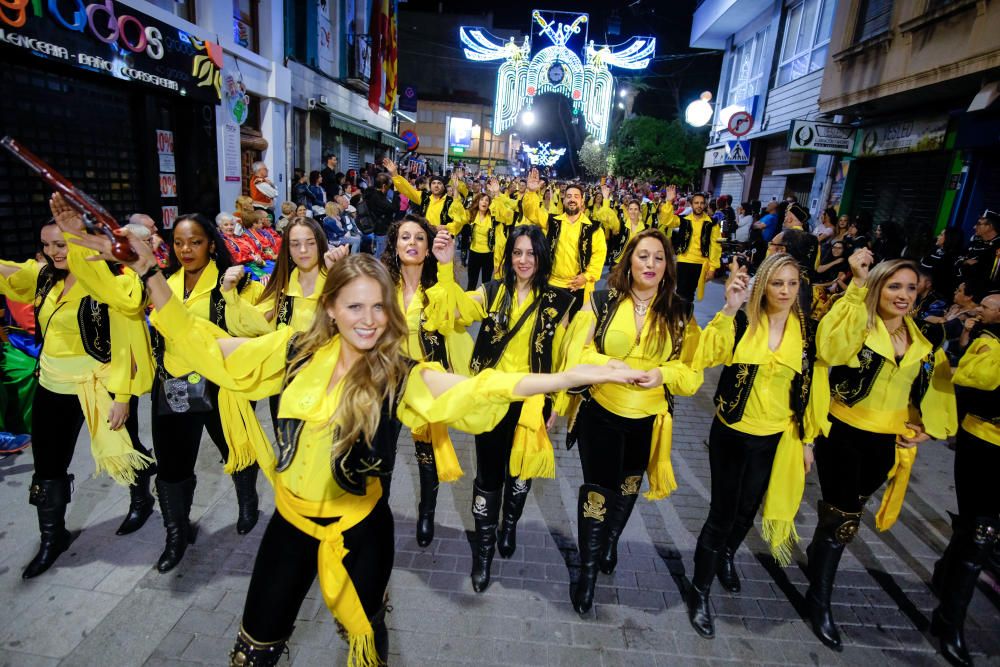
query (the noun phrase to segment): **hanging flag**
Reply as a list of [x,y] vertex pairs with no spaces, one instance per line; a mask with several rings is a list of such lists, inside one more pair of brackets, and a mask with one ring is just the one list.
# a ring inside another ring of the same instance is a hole
[[383,72],[382,68],[385,51],[385,37],[388,32],[386,26],[389,16],[389,0],[375,0],[372,4],[372,11],[369,24],[369,31],[371,71],[369,85],[368,105],[373,112],[378,113],[383,91]]
[[384,60],[385,86],[385,107],[390,113],[394,110],[398,87],[397,17],[397,0],[386,0],[388,12],[386,24],[386,32],[384,42],[385,51]]

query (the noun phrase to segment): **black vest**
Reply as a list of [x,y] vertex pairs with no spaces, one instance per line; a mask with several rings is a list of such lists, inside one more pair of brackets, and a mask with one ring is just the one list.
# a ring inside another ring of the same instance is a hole
[[[228,334],[228,329],[226,325],[226,304],[220,288],[225,275],[220,274],[218,282],[213,288],[210,293],[209,320]],[[150,327],[151,335],[151,345],[158,376],[167,377],[167,373],[164,364],[165,341],[159,331],[154,327]],[[242,290],[249,279],[249,273],[233,289]]]
[[[714,400],[720,416],[729,424],[735,424],[741,420],[759,369],[758,365],[737,363],[725,366],[721,374]],[[804,416],[809,401],[812,376],[816,355],[815,336],[817,323],[813,320],[804,316],[799,318],[802,328],[803,348],[801,372],[795,374],[790,387],[790,405],[797,423],[800,437],[804,437]],[[739,310],[734,318],[735,332],[734,351],[748,329],[749,321],[744,311]]]
[[[627,215],[623,214],[619,209],[618,216],[620,223],[620,233],[615,237],[614,246],[611,250],[612,264],[616,264],[620,261],[626,247],[631,237]],[[645,230],[651,227],[647,219],[639,220],[639,229],[637,233]]]
[[[450,210],[453,200],[453,196],[445,196],[439,223],[441,225],[445,225],[451,222]],[[422,194],[420,203],[417,207],[420,215],[425,217],[431,201],[432,195],[428,192]]]
[[[552,344],[557,327],[576,299],[569,291],[548,285],[541,292],[532,306],[536,312],[531,335],[532,343],[528,351],[530,370],[534,373],[550,373],[552,364]],[[511,296],[507,295],[498,304],[494,304],[502,283],[494,280],[484,286],[488,315],[483,320],[474,346],[470,368],[474,374],[495,366],[500,360],[509,341],[508,330],[517,324],[506,320]]]
[[[372,476],[387,478],[391,476],[394,466],[396,447],[401,424],[396,414],[405,386],[406,377],[396,388],[393,402],[387,396],[381,404],[379,421],[372,443],[365,442],[363,434],[345,453],[330,461],[331,471],[338,485],[348,493],[361,496],[366,493],[367,477]],[[277,418],[275,424],[277,439],[277,457],[276,472],[282,472],[288,468],[296,455],[299,440],[305,422],[299,419]],[[290,362],[297,354],[296,340],[300,334],[296,333],[291,336],[286,354],[286,367],[282,393],[297,372],[307,364],[311,357],[300,358],[294,365]],[[407,359],[410,371],[416,363]]]
[[282,295],[279,300],[279,305],[275,316],[278,325],[289,325],[293,316],[294,302],[294,298],[290,297],[286,295]]
[[[487,234],[487,244],[491,253],[495,251],[497,228],[504,224],[491,215],[491,224]],[[504,255],[502,251],[501,256]],[[505,252],[505,247],[503,249]]]
[[[578,244],[579,273],[585,273],[591,259],[594,234],[601,229],[599,225],[590,220],[591,225],[586,225],[581,222],[582,227],[580,233]],[[557,246],[563,222],[559,214],[550,214],[548,218],[547,237],[550,249],[550,256],[553,263],[555,262]]]
[[[83,347],[87,354],[99,362],[110,363],[112,354],[108,304],[101,303],[90,296],[86,296],[81,301],[77,311],[77,320]],[[52,269],[47,265],[41,268],[37,278],[34,305],[34,313],[36,324],[35,341],[44,347],[42,327],[43,323],[39,316],[40,310],[47,296],[58,281]]]
[[[680,218],[680,223],[678,228],[673,234],[672,241],[677,255],[685,254],[689,246],[693,232],[693,224],[690,218],[686,216]],[[709,218],[703,222],[700,235],[700,249],[701,253],[704,257],[708,258],[710,254],[711,244],[711,235],[713,230],[717,223],[713,220]]]
[[[967,414],[994,425],[1000,425],[1000,387],[990,390],[983,390],[963,386],[958,394]],[[976,338],[991,338],[996,341],[1000,339],[1000,327],[993,325],[986,329],[982,329]]]

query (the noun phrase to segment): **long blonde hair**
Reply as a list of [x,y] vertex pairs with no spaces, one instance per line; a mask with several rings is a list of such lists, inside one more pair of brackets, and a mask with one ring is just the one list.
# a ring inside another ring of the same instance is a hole
[[336,301],[342,290],[349,288],[352,282],[361,278],[371,278],[379,284],[383,309],[387,317],[385,330],[372,349],[363,352],[344,377],[340,401],[331,419],[337,425],[331,454],[335,458],[345,452],[361,437],[370,445],[378,428],[381,411],[377,408],[387,397],[393,404],[396,390],[406,375],[407,365],[400,351],[401,340],[407,335],[406,321],[396,301],[395,287],[385,267],[367,253],[350,256],[335,263],[328,273],[318,304],[313,325],[296,339],[296,353],[288,364],[293,369],[338,334],[337,325],[330,317],[327,311]]
[[[777,272],[788,266],[794,267],[799,275],[801,284],[801,265],[792,255],[785,253],[780,253],[766,258],[758,268],[750,296],[747,303],[746,310],[749,322],[748,328],[750,332],[755,331],[765,313],[766,289],[768,283]],[[791,311],[799,318],[800,322],[805,320],[796,294]]]
[[916,262],[906,259],[895,259],[881,262],[875,265],[871,270],[866,281],[867,293],[865,297],[865,306],[867,314],[867,327],[870,332],[875,328],[879,317],[878,312],[881,291],[897,272],[904,270],[911,270],[919,280],[920,274]]

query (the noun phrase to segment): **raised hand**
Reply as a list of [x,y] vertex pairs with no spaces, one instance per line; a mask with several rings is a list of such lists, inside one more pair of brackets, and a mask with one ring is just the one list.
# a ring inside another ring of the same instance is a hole
[[432,248],[432,253],[439,263],[444,264],[452,263],[455,251],[455,247],[454,238],[447,230],[442,228],[437,233],[433,241]]
[[725,298],[726,302],[722,312],[729,316],[733,316],[746,301],[749,294],[749,276],[745,268],[740,266],[735,257],[731,260],[730,269],[730,276],[725,287]]
[[664,197],[665,201],[672,203],[676,198],[676,186],[672,184],[667,186],[666,191]]
[[856,250],[852,253],[848,260],[849,265],[851,269],[853,280],[858,287],[864,287],[868,277],[870,269],[874,262],[874,256],[871,250],[863,247]]
[[79,212],[72,208],[60,193],[54,193],[50,198],[49,203],[49,207],[55,222],[63,232],[78,235],[83,235],[87,233],[82,217]]
[[398,169],[396,164],[389,158],[385,157],[382,162],[383,167],[387,170],[390,176],[394,177],[398,175]]
[[487,183],[487,191],[489,195],[493,198],[497,196],[500,191],[500,187],[498,179],[495,177],[491,177]]
[[526,179],[526,189],[530,192],[536,192],[539,190],[541,183],[539,172],[537,168],[532,168],[529,173]]
[[242,278],[245,273],[245,268],[241,265],[234,265],[227,269],[224,274],[221,286],[221,291],[226,292],[234,288]]
[[327,270],[330,270],[336,262],[348,256],[350,252],[350,245],[333,246],[324,254],[323,259]]

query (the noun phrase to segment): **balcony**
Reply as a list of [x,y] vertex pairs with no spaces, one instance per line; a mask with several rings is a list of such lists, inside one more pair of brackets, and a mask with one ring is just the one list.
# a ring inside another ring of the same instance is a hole
[[363,94],[368,93],[371,76],[371,43],[369,35],[364,33],[350,33],[346,35],[347,45],[347,75],[344,84],[351,89]]
[[722,50],[726,47],[726,41],[730,36],[746,26],[755,18],[775,4],[771,0],[703,0],[697,5],[693,18],[689,46],[697,48]]

